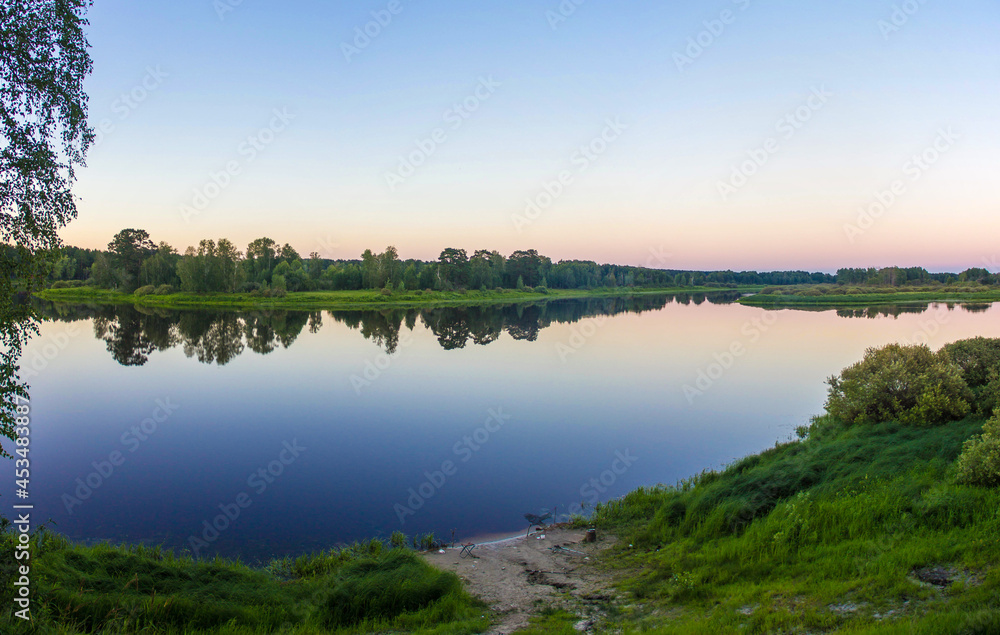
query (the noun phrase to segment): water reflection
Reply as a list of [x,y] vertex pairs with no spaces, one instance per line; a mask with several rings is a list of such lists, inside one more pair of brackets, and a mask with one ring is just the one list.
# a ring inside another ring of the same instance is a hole
[[[922,314],[933,308],[945,308],[949,311],[953,311],[958,308],[971,313],[981,313],[989,310],[992,305],[988,303],[967,303],[941,302],[935,303],[896,305],[890,305],[855,308],[840,308],[836,310],[838,317],[853,318],[862,318],[873,319],[885,317],[897,318],[905,314]],[[817,308],[813,310],[830,310]]]
[[[46,319],[62,321],[93,320],[95,336],[104,341],[114,360],[125,366],[143,366],[152,353],[181,346],[186,356],[207,364],[225,365],[247,350],[264,356],[280,347],[289,348],[306,327],[312,334],[322,329],[324,312],[272,310],[252,311],[184,311],[124,305],[99,306],[44,303],[39,310]],[[412,330],[420,323],[433,334],[444,350],[462,349],[468,345],[489,345],[505,333],[515,340],[535,341],[540,331],[556,323],[575,322],[591,316],[636,313],[658,310],[673,302],[681,304],[729,304],[741,297],[738,292],[724,292],[555,301],[501,305],[407,309],[389,309],[378,311],[326,311],[326,316],[355,330],[390,354],[397,351],[402,328]]]

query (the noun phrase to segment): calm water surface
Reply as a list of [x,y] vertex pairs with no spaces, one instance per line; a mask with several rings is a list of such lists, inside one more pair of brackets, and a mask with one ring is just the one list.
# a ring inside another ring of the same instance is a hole
[[[1000,338],[1000,307],[931,305],[903,311],[770,311],[733,304],[732,294],[563,302],[518,307],[371,312],[180,312],[48,305],[40,334],[30,342],[23,361],[32,387],[32,493],[36,516],[73,539],[142,542],[254,559],[299,553],[399,531],[461,538],[524,529],[524,513],[577,511],[583,505],[619,496],[640,485],[670,483],[789,438],[794,429],[822,410],[826,378],[862,356],[866,348],[895,341],[928,342],[933,348],[975,334]],[[0,479],[0,496],[13,503],[12,478]]]

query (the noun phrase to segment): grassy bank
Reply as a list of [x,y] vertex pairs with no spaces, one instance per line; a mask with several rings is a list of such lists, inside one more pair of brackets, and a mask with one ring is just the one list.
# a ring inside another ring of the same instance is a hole
[[[13,616],[10,578],[0,589],[5,610],[0,619],[0,631],[6,634],[53,633],[72,635],[88,633],[117,634],[151,633],[196,635],[201,633],[310,635],[323,633],[400,631],[448,634],[478,633],[485,629],[490,621],[483,606],[463,591],[458,577],[429,567],[414,552],[373,541],[342,550],[277,562],[262,569],[227,560],[199,562],[156,549],[99,545],[90,547],[73,544],[57,536],[41,534],[32,539],[32,583],[34,587],[31,624]],[[2,542],[4,566],[13,561],[14,546],[9,533]],[[13,576],[9,566],[0,570],[2,577]]]
[[[966,438],[980,431],[984,420],[972,418],[937,428],[904,427],[894,423],[847,427],[825,416],[809,427],[808,436],[736,462],[724,470],[706,472],[675,487],[641,488],[596,510],[596,526],[616,532],[626,546],[615,559],[623,593],[631,596],[624,610],[603,628],[672,633],[732,632],[998,633],[1000,624],[1000,490],[954,484],[952,468]],[[549,618],[539,624],[538,632],[571,632],[571,616],[561,620]]]
[[[147,295],[139,296],[90,287],[45,290],[34,294],[40,299],[57,302],[86,303],[128,303],[141,306],[172,308],[176,309],[191,308],[253,309],[264,307],[274,309],[336,309],[341,310],[395,307],[454,306],[502,304],[570,299],[733,291],[729,289],[702,287],[672,288],[628,288],[523,290],[419,291],[394,291],[386,295],[378,290],[294,292],[281,297],[266,297],[248,294],[210,294],[176,293],[165,295]],[[739,289],[746,292],[758,291],[761,287],[749,287]]]
[[879,305],[938,302],[952,302],[985,303],[1000,301],[1000,289],[980,286],[930,287],[918,287],[904,290],[890,287],[856,287],[832,285],[808,285],[787,287],[769,287],[756,294],[740,299],[739,302],[750,306],[767,307],[821,306],[838,307],[875,306]]

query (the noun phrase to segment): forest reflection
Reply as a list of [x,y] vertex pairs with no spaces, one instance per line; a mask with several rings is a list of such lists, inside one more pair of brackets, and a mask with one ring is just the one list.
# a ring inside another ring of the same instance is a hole
[[[844,308],[836,309],[838,316],[848,318],[865,318],[872,319],[888,317],[896,318],[904,314],[918,314],[926,312],[933,307],[937,309],[944,308],[949,311],[953,311],[958,308],[971,313],[981,313],[991,309],[992,303],[969,303],[941,302],[939,303],[931,303],[900,305],[891,305],[857,308]],[[817,308],[813,310],[830,310]]]
[[45,319],[60,321],[92,320],[95,336],[105,342],[107,349],[118,363],[127,366],[142,366],[152,353],[181,346],[186,356],[207,364],[225,365],[247,350],[265,355],[280,347],[289,348],[305,328],[318,333],[326,318],[345,325],[391,354],[397,350],[402,329],[413,330],[419,323],[432,332],[444,350],[462,349],[468,345],[488,345],[505,333],[516,340],[535,341],[541,330],[555,323],[574,322],[591,316],[656,311],[670,304],[732,303],[741,296],[738,292],[724,292],[570,300],[502,305],[361,311],[288,311],[284,310],[236,311],[185,311],[125,305],[76,305],[44,303],[38,309]]
[[[515,340],[535,341],[541,330],[555,323],[572,323],[588,317],[660,310],[670,304],[731,304],[741,296],[738,292],[724,292],[570,300],[484,306],[356,311],[288,311],[284,310],[218,311],[187,311],[118,305],[108,306],[43,303],[37,308],[45,319],[60,321],[92,320],[95,336],[105,342],[107,349],[118,363],[128,366],[142,366],[152,353],[180,346],[186,356],[207,364],[225,365],[247,350],[264,355],[280,347],[289,348],[306,328],[313,333],[320,331],[326,318],[345,325],[391,354],[397,350],[403,328],[413,330],[419,324],[431,331],[445,350],[461,349],[469,345],[489,345],[505,333]],[[848,318],[883,318],[925,312],[932,306],[976,312],[988,311],[990,304],[932,303],[928,304],[836,309],[837,316]],[[819,308],[801,309],[796,310],[832,310]]]

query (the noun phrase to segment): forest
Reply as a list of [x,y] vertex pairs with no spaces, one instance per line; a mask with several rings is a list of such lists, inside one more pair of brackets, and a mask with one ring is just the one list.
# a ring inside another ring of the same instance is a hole
[[[577,289],[628,287],[653,288],[768,286],[831,284],[889,287],[961,283],[1000,284],[1000,276],[982,268],[971,268],[959,273],[931,273],[922,267],[840,268],[835,275],[820,272],[792,271],[697,271],[604,264],[580,260],[563,260],[556,262],[533,249],[516,251],[506,257],[496,250],[445,248],[435,262],[401,258],[397,249],[391,245],[379,253],[367,248],[359,259],[328,259],[314,252],[304,257],[293,246],[265,237],[254,239],[243,251],[227,238],[203,240],[180,253],[166,242],[154,243],[145,229],[123,229],[109,242],[107,251],[66,246],[49,256],[45,284],[52,288],[88,286],[142,295],[182,292],[201,293],[245,293],[275,296],[301,291],[387,289],[394,291],[412,290]],[[8,246],[8,258],[17,258],[17,252]]]
[[[49,257],[46,285],[55,288],[87,286],[139,294],[166,294],[178,291],[201,293],[237,292],[276,295],[299,291],[383,289],[397,290],[512,289],[531,288],[574,289],[618,287],[722,287],[824,283],[835,282],[834,275],[801,271],[755,272],[669,270],[572,260],[553,261],[535,250],[517,250],[507,257],[494,250],[479,249],[471,253],[459,248],[445,248],[435,262],[401,258],[393,245],[379,253],[366,249],[359,259],[328,259],[314,252],[304,257],[292,246],[264,237],[251,241],[243,251],[227,238],[203,240],[180,253],[166,242],[154,243],[145,229],[123,229],[109,242],[107,251],[66,246]],[[15,259],[18,254],[9,247],[7,256]]]

